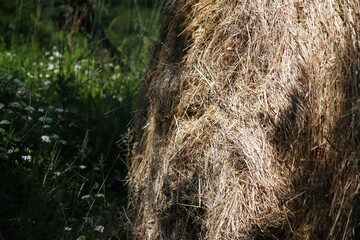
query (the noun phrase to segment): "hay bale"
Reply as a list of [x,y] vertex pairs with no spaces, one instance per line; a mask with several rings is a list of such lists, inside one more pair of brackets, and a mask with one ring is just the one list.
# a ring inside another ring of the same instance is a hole
[[347,239],[359,237],[359,215],[360,101],[359,3],[355,0],[301,1],[278,1],[174,0],[167,6],[167,19],[143,85],[139,110],[135,127],[136,134],[129,179],[131,194],[131,209],[135,239]]

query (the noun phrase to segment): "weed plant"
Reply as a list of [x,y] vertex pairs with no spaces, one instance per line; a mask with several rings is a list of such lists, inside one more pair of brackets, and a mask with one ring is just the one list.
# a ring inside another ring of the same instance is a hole
[[[151,56],[153,42],[157,37],[161,7],[160,3],[149,9],[143,8],[135,1],[131,8],[125,11],[133,18],[125,24],[115,17],[103,30],[107,44],[98,37],[89,40],[85,33],[80,33],[75,37],[64,30],[56,30],[57,42],[50,41],[48,45],[33,46],[35,36],[31,36],[25,41],[12,40],[10,45],[2,38],[0,50],[0,239],[126,239],[130,229],[124,224],[124,209],[127,204],[127,190],[124,184],[127,173],[127,165],[125,161],[128,124],[131,120],[136,106],[137,94],[147,63]],[[12,32],[12,38],[19,37],[18,32]],[[45,21],[42,25],[55,25]],[[121,31],[123,25],[128,31]]]

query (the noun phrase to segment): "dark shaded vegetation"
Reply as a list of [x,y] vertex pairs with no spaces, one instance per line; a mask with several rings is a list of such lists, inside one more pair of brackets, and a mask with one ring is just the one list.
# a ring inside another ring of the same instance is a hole
[[0,2],[0,239],[126,239],[130,230],[126,223],[124,209],[127,205],[127,187],[125,186],[128,125],[133,116],[138,96],[138,90],[148,62],[152,54],[152,46],[157,38],[163,1],[67,0],[20,0],[12,1],[6,0]]

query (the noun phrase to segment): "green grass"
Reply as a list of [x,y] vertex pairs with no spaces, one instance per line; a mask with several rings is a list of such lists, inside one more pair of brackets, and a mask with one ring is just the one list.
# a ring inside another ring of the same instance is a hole
[[[127,171],[126,155],[128,127],[135,111],[141,79],[145,72],[159,28],[160,5],[150,9],[142,9],[135,3],[132,8],[126,10],[128,16],[132,16],[130,23],[121,22],[118,17],[114,18],[108,26],[103,26],[105,35],[111,45],[102,44],[100,37],[89,40],[83,32],[74,37],[63,30],[57,30],[51,44],[34,47],[30,35],[27,41],[12,40],[10,46],[4,39],[0,40],[0,231],[0,235],[5,239],[126,239],[130,229],[126,225],[124,211],[127,205],[127,188],[125,182]],[[129,30],[118,33],[122,23]],[[20,33],[12,32],[12,38],[20,37]],[[43,26],[55,23],[42,22]]]

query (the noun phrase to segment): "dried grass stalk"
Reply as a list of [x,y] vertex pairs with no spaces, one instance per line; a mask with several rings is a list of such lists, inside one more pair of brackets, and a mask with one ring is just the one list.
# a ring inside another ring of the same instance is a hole
[[359,237],[360,231],[355,225],[360,222],[359,180],[360,138],[360,81],[359,2],[355,0],[300,1],[181,0],[174,0],[168,5],[166,22],[143,86],[136,124],[136,138],[129,177],[135,239],[347,239]]

